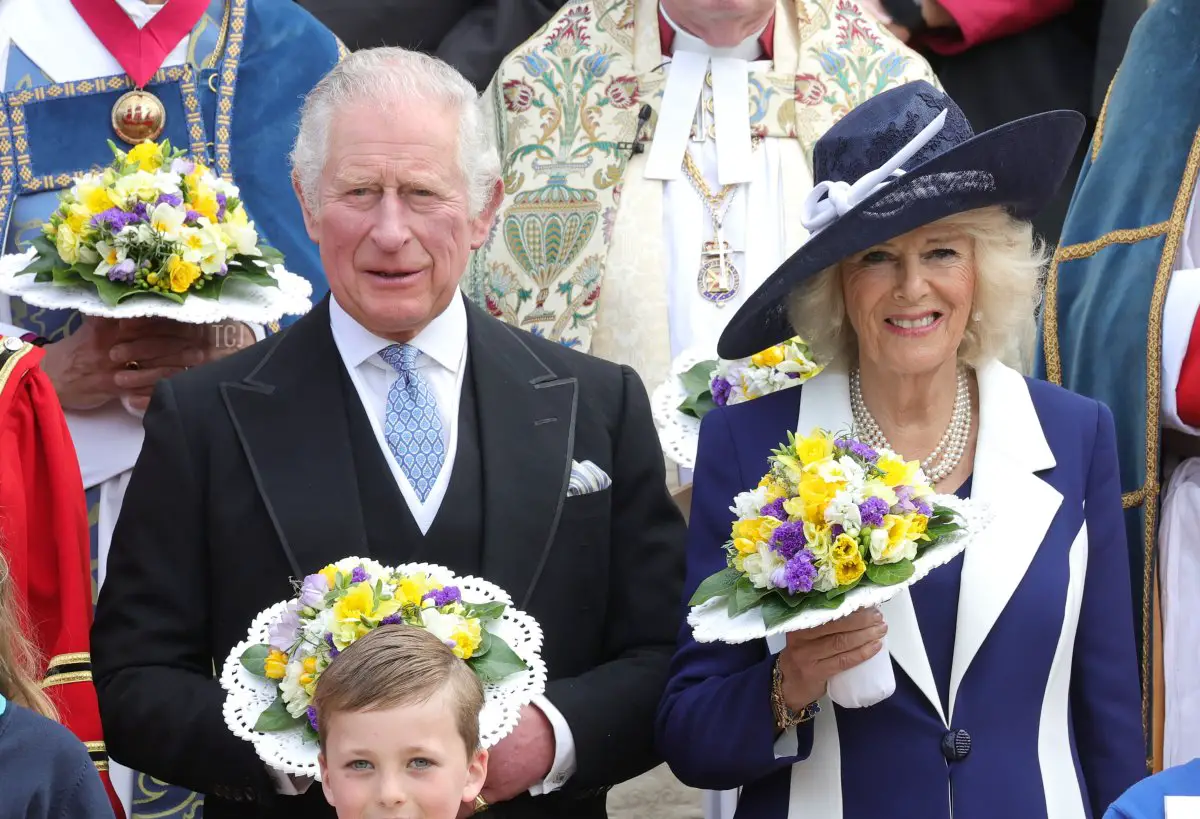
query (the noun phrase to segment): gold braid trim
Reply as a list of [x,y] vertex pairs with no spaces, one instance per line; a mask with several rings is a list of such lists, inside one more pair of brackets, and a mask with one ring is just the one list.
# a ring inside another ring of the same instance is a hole
[[98,772],[107,772],[109,769],[106,746],[103,741],[88,741],[84,743],[94,765]]
[[1153,655],[1151,616],[1158,508],[1160,437],[1162,313],[1169,284],[1182,238],[1200,167],[1200,129],[1198,129],[1188,156],[1170,219],[1164,247],[1153,290],[1147,332],[1147,385],[1145,425],[1146,477],[1145,483],[1142,597],[1142,638],[1143,728],[1147,735],[1150,728],[1150,705],[1149,696]]
[[1119,71],[1119,66],[1106,91],[1095,129],[1091,150],[1091,159],[1094,163],[1100,153],[1103,136],[1103,131],[1107,114],[1109,102]]
[[202,68],[211,69],[215,68],[223,54],[229,28],[231,13],[231,3],[227,1],[225,4],[224,11],[216,45],[209,57]]
[[90,663],[90,654],[87,652],[72,653],[57,655],[48,663],[48,671],[60,666],[79,663]]
[[1141,505],[1145,502],[1146,494],[1145,487],[1126,493],[1122,494],[1122,505],[1123,509],[1133,508]]
[[1058,269],[1059,262],[1077,260],[1090,257],[1107,247],[1117,244],[1131,244],[1162,235],[1170,228],[1170,221],[1133,229],[1121,229],[1112,231],[1086,243],[1062,246],[1056,251],[1048,273],[1044,290],[1043,329],[1043,343],[1048,381],[1061,386],[1063,382],[1058,330],[1058,301],[1057,297]]
[[79,671],[55,675],[44,680],[41,684],[42,688],[46,689],[57,686],[83,682],[92,682],[92,673],[89,671]]
[[35,347],[29,344],[25,344],[24,348],[14,352],[3,361],[3,365],[0,368],[0,393],[2,393],[17,364],[23,357],[31,352]]

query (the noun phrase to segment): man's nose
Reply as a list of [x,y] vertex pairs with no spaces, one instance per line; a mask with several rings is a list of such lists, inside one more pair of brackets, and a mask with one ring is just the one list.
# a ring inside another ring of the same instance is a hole
[[388,252],[400,250],[412,236],[409,225],[410,211],[400,196],[393,192],[386,192],[380,199],[373,215],[374,222],[370,235],[380,249]]

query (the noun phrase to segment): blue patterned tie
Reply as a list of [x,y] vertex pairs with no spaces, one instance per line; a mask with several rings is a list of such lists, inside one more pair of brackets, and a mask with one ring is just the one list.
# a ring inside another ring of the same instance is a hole
[[385,423],[385,435],[392,453],[422,502],[427,498],[435,483],[445,459],[445,447],[442,436],[443,426],[432,390],[415,366],[418,349],[408,344],[390,346],[380,351],[379,356],[398,373],[398,377],[389,390]]

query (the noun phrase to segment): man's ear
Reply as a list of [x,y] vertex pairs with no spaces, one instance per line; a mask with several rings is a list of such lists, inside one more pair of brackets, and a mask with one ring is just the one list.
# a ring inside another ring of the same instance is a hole
[[486,241],[499,208],[504,196],[504,189],[503,182],[498,179],[494,184],[488,203],[480,214],[472,222],[472,239],[471,246],[473,250],[477,250]]
[[300,206],[308,236],[313,242],[319,244],[319,217],[312,212],[302,189],[297,172],[293,171],[291,178],[293,189]]

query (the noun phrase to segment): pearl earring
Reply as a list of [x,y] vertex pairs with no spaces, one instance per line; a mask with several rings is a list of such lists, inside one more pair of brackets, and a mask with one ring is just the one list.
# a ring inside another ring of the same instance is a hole
[[981,321],[982,317],[982,312],[977,311],[972,315],[973,321],[977,323]]

